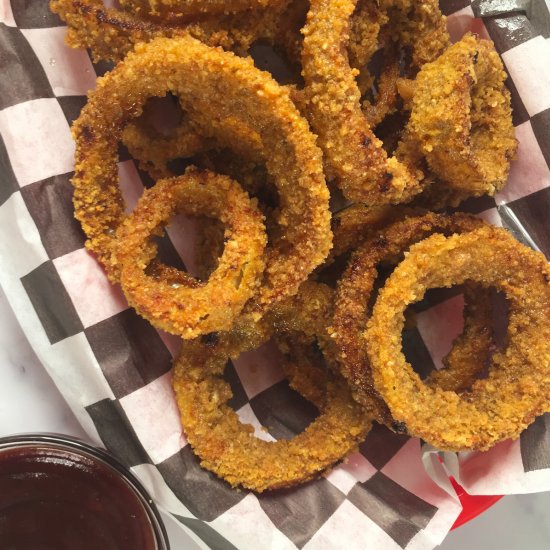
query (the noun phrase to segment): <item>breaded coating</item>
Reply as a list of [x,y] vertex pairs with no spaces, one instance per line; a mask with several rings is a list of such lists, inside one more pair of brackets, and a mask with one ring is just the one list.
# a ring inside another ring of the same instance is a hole
[[511,160],[514,156],[517,147],[511,115],[510,94],[504,84],[506,76],[501,60],[492,43],[468,34],[436,60],[423,66],[416,80],[411,117],[408,127],[412,137],[426,157],[430,168],[447,186],[459,191],[468,192],[469,196],[491,195],[500,190],[507,180]]
[[[209,47],[190,37],[159,39],[146,44],[139,44],[112,72],[101,78],[73,128],[73,134],[77,143],[75,174],[73,179],[76,216],[81,222],[88,239],[87,245],[98,257],[113,280],[118,280],[118,267],[111,262],[111,252],[116,243],[116,230],[125,217],[123,201],[118,184],[117,147],[122,131],[128,122],[140,115],[145,101],[150,97],[163,97],[168,91],[178,94],[192,120],[209,119],[209,137],[216,137],[230,146],[237,134],[242,146],[258,147],[259,140],[268,171],[272,176],[280,198],[277,222],[284,231],[281,238],[271,243],[266,252],[266,267],[261,289],[255,301],[254,314],[259,317],[276,302],[296,293],[299,286],[326,257],[331,247],[330,215],[328,207],[329,193],[322,173],[321,154],[305,120],[301,117],[289,98],[288,93],[267,74],[255,68],[251,60],[237,57],[231,53]],[[249,135],[243,132],[242,127],[251,129]]]
[[[387,404],[393,417],[404,424],[411,435],[419,437],[440,449],[454,451],[487,449],[504,439],[515,438],[540,415],[550,410],[550,267],[543,255],[519,243],[505,230],[487,226],[468,232],[448,237],[436,234],[411,247],[406,257],[397,267],[380,292],[367,327],[365,336],[375,387]],[[429,288],[450,287],[470,280],[486,288],[493,287],[505,295],[509,308],[508,337],[506,347],[493,355],[487,378],[476,380],[468,392],[460,393],[425,384],[406,361],[401,348],[401,334],[404,324],[404,312],[408,305],[421,300]]]
[[[129,304],[155,327],[188,339],[213,332],[230,329],[248,300],[256,294],[263,274],[266,239],[262,216],[256,205],[236,182],[225,176],[190,168],[181,177],[160,180],[141,196],[136,207],[117,230],[117,243],[113,252],[113,260],[120,272],[120,284]],[[217,267],[205,283],[194,285],[178,285],[148,274],[146,269],[157,255],[157,246],[152,238],[162,233],[162,229],[177,212],[193,216],[207,216],[219,219],[225,226],[223,251]]]
[[[364,331],[371,314],[370,307],[380,264],[384,263],[397,264],[410,247],[433,233],[449,234],[467,232],[482,226],[484,222],[467,214],[444,215],[428,213],[422,216],[406,218],[380,230],[354,252],[346,270],[337,285],[334,316],[329,331],[337,346],[339,363],[342,373],[353,389],[355,398],[366,406],[374,405],[374,411],[378,420],[391,428],[394,422],[384,402],[374,388]],[[489,297],[483,290],[472,288],[466,292],[465,325],[462,336],[455,341],[453,351],[447,358],[445,374],[433,372],[425,383],[431,386],[441,384],[446,388],[461,389],[471,383],[476,374],[482,370],[488,357],[492,342],[490,326],[491,312]]]
[[[323,289],[311,309],[291,308],[292,313],[286,324],[280,315],[273,328],[286,355],[282,365],[291,385],[316,405],[321,413],[303,432],[288,440],[266,441],[255,437],[253,427],[242,423],[236,413],[227,403],[232,396],[229,385],[221,378],[228,358],[215,352],[199,341],[185,342],[181,353],[175,364],[173,383],[185,433],[194,451],[201,460],[201,466],[215,473],[233,486],[241,486],[257,492],[292,486],[312,479],[356,449],[370,428],[372,419],[369,414],[353,400],[347,384],[339,377],[320,365],[311,348],[314,338],[304,333],[298,335],[294,333],[302,328],[308,332],[313,327],[323,327],[323,334],[330,314],[330,295]],[[310,284],[307,291],[311,299],[315,290]]]

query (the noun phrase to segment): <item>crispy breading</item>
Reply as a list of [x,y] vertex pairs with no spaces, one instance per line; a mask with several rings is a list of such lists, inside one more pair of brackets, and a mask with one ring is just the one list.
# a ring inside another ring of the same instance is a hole
[[[264,252],[267,239],[262,216],[256,204],[237,183],[225,176],[190,167],[182,176],[158,181],[151,189],[145,190],[134,209],[117,230],[113,259],[120,271],[120,285],[130,305],[154,326],[188,339],[216,331],[229,330],[249,299],[256,295],[265,267]],[[189,285],[175,284],[147,273],[147,267],[157,255],[157,247],[153,239],[177,212],[193,216],[207,216],[219,219],[224,225],[224,248],[218,265],[205,283],[195,284],[192,277]]]
[[[375,387],[387,404],[393,417],[404,424],[411,435],[420,437],[440,449],[454,451],[487,449],[504,439],[515,438],[540,415],[550,410],[550,266],[542,254],[519,243],[505,230],[488,225],[465,233],[446,237],[438,233],[411,247],[406,257],[397,267],[380,292],[367,327],[365,338]],[[408,305],[421,300],[428,288],[450,287],[470,281],[485,287],[494,287],[505,295],[509,308],[508,339],[505,349],[493,354],[488,376],[475,382],[467,392],[459,393],[424,383],[407,362],[401,349],[401,333],[404,322],[404,312]]]
[[[373,406],[377,419],[391,427],[393,420],[384,402],[375,390],[364,332],[371,313],[371,305],[379,268],[382,263],[397,264],[412,244],[424,239],[433,233],[451,234],[455,232],[467,232],[480,227],[484,222],[469,215],[459,214],[448,216],[432,213],[410,217],[398,221],[379,231],[355,250],[345,271],[337,286],[334,317],[329,331],[337,346],[339,363],[343,375],[353,388],[355,398],[366,406]],[[483,368],[492,344],[490,325],[490,302],[482,289],[471,288],[466,293],[467,301],[464,332],[455,343],[452,353],[448,356],[445,374],[434,373],[425,383],[432,385],[441,384],[444,388],[461,389],[468,385]]]
[[492,43],[469,34],[448,49],[435,61],[423,66],[416,80],[412,112],[408,128],[414,141],[425,156],[430,168],[444,185],[473,196],[484,194],[494,195],[506,183],[510,164],[517,147],[511,115],[510,94],[504,84],[506,76],[501,60]]
[[[214,472],[234,486],[241,486],[259,492],[292,486],[314,478],[356,449],[370,428],[372,420],[371,415],[355,402],[346,383],[337,375],[323,367],[312,353],[311,343],[316,340],[312,331],[320,330],[320,338],[326,340],[324,329],[330,316],[331,294],[326,288],[316,287],[312,284],[306,284],[306,296],[298,296],[296,304],[287,304],[272,321],[272,329],[279,339],[279,344],[286,353],[282,365],[291,385],[316,405],[321,413],[303,432],[288,440],[266,441],[256,437],[252,426],[241,422],[237,414],[227,403],[232,396],[229,384],[221,378],[228,358],[198,341],[185,342],[174,368],[173,385],[176,395],[186,436],[204,468]],[[305,309],[298,304],[312,304]]]

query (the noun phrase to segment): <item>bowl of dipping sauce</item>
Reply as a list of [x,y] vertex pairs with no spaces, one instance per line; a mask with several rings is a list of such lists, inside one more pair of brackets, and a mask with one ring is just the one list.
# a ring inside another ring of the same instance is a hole
[[134,475],[107,452],[66,436],[43,434],[26,434],[0,438],[0,547],[15,550],[35,548],[44,550],[169,550],[168,539],[158,511],[144,488]]

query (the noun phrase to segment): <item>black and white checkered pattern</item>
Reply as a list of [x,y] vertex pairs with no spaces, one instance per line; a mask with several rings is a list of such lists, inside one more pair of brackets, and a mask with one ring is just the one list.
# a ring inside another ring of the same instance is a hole
[[[0,0],[0,55],[2,70],[0,81],[0,256],[3,261],[0,282],[38,355],[91,437],[104,444],[138,475],[157,500],[202,541],[204,548],[223,549],[432,548],[441,541],[461,509],[444,473],[433,460],[428,476],[420,443],[375,426],[358,453],[324,477],[299,488],[260,496],[235,490],[200,467],[184,437],[170,383],[170,366],[178,348],[178,339],[156,330],[130,310],[120,290],[109,283],[97,261],[83,248],[84,236],[73,216],[71,181],[74,147],[69,128],[85,102],[85,94],[108,67],[91,63],[88,53],[64,46],[65,27],[47,8],[46,0]],[[550,210],[550,49],[546,2],[531,2],[530,14],[523,13],[521,1],[516,12],[495,15],[496,2],[441,1],[454,39],[469,29],[493,39],[505,62],[514,103],[514,122],[520,145],[507,188],[495,197],[468,201],[465,208],[512,230],[521,238],[550,255],[547,217]],[[269,430],[256,432],[264,439],[287,437],[302,430],[315,415],[313,408],[289,388],[268,345],[228,365],[226,376],[235,394],[231,403],[244,421]],[[548,416],[540,418],[517,442],[505,442],[488,453],[445,457],[448,465],[468,491],[475,493],[508,493],[550,490],[550,423]],[[461,296],[435,293],[431,302],[419,312],[417,328],[405,333],[404,344],[408,356],[429,367],[438,363],[458,330]],[[134,162],[125,151],[119,162],[121,185],[127,202],[134,205],[144,186]],[[161,253],[174,264],[181,256],[189,267],[193,260],[181,242],[164,239]]]

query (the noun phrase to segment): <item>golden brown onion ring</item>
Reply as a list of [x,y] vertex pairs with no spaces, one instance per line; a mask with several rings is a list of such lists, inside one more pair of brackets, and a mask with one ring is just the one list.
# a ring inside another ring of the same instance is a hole
[[[266,243],[265,229],[260,211],[238,184],[227,177],[191,168],[178,178],[160,180],[152,188],[145,191],[134,210],[117,230],[117,243],[112,258],[120,270],[120,285],[130,305],[154,326],[187,339],[215,331],[228,330],[246,303],[257,291],[264,268],[263,256]],[[177,212],[192,216],[206,216],[220,220],[225,225],[224,246],[218,265],[206,282],[193,286],[176,285],[148,274],[146,269],[156,256],[157,248],[152,238],[161,234],[163,228]]]
[[363,204],[352,204],[332,214],[331,227],[333,234],[333,247],[328,257],[321,268],[328,265],[337,258],[357,248],[364,242],[372,237],[380,230],[396,220],[408,215],[412,215],[415,211],[407,207],[386,205],[382,206],[367,206]]
[[134,159],[138,161],[140,168],[146,172],[155,180],[176,175],[172,173],[168,166],[169,162],[176,159],[192,157],[215,146],[212,141],[200,136],[185,118],[169,135],[163,135],[155,130],[144,119],[140,118],[129,122],[122,132],[122,141]]
[[[255,438],[252,426],[241,423],[236,413],[227,403],[231,396],[231,390],[222,377],[228,357],[197,341],[185,341],[174,368],[173,384],[185,433],[194,451],[201,458],[201,465],[235,486],[239,485],[257,492],[292,486],[310,480],[357,448],[370,428],[372,418],[352,398],[347,384],[339,377],[321,366],[311,357],[312,338],[306,335],[295,335],[294,330],[300,327],[317,327],[329,318],[329,304],[324,300],[324,292],[310,312],[305,314],[299,307],[293,308],[290,328],[279,318],[275,331],[284,341],[279,342],[299,360],[299,364],[287,357],[283,362],[283,368],[292,385],[319,408],[320,414],[304,431],[291,439],[269,442]],[[316,319],[307,319],[312,310],[316,312]]]
[[177,37],[189,34],[207,44],[234,51],[242,55],[246,55],[252,43],[261,38],[274,42],[278,41],[281,30],[280,22],[285,16],[286,6],[284,2],[274,8],[250,11],[244,18],[241,14],[222,16],[216,16],[186,23],[148,19],[124,10],[113,8],[106,8],[102,0],[50,0],[50,8],[68,25],[67,42],[73,48],[90,48],[95,60],[101,59],[119,61],[138,43],[147,42],[159,37]]
[[[386,407],[374,389],[370,365],[368,358],[364,333],[370,313],[370,304],[380,263],[397,263],[410,246],[435,232],[448,234],[470,231],[481,226],[484,222],[469,215],[459,214],[448,216],[428,213],[422,216],[410,217],[396,222],[379,232],[355,251],[337,287],[334,315],[330,333],[336,344],[341,372],[353,388],[355,399],[369,407],[374,402],[378,420],[392,426],[392,420]],[[447,373],[433,376],[448,386],[451,382],[455,385],[453,389],[462,388],[472,381],[472,377],[483,368],[492,340],[490,330],[480,328],[490,325],[490,309],[488,299],[476,296],[476,292],[468,291],[468,304],[466,308],[465,330],[462,337],[455,343],[458,347],[448,358]],[[474,314],[475,321],[468,318]]]
[[268,7],[273,0],[231,0],[231,3],[224,0],[119,0],[120,5],[126,9],[135,11],[139,15],[143,15],[147,17],[159,18],[164,21],[177,21],[182,19],[204,15],[220,15],[243,12],[248,10]]
[[123,202],[118,185],[117,160],[117,146],[123,129],[130,120],[139,116],[148,97],[164,97],[169,91],[177,94],[190,118],[208,120],[210,137],[226,138],[230,147],[232,137],[244,127],[252,129],[250,134],[240,134],[241,146],[258,147],[257,139],[265,153],[267,170],[272,175],[280,200],[277,222],[284,230],[284,236],[272,243],[266,252],[266,267],[263,285],[255,302],[256,315],[260,316],[276,302],[296,293],[299,286],[326,257],[331,246],[330,215],[328,208],[328,192],[322,172],[321,157],[307,123],[300,115],[289,98],[288,93],[267,74],[256,69],[251,61],[207,46],[189,36],[176,39],[158,39],[147,44],[143,43],[110,73],[99,81],[73,128],[73,134],[77,143],[75,174],[73,181],[75,188],[74,200],[76,213],[88,237],[87,246],[99,257],[112,279],[117,280],[117,266],[111,263],[111,252],[116,243],[115,231],[125,217]]
[[[363,100],[362,108],[372,128],[377,125],[388,115],[396,111],[398,107],[398,85],[401,77],[414,78],[423,65],[438,58],[450,43],[450,39],[446,26],[446,17],[441,14],[438,0],[419,2],[387,0],[380,2],[377,8],[379,28],[377,34],[378,47],[384,49],[385,60],[378,82],[374,101]],[[357,12],[361,10],[362,5],[360,1],[352,17],[351,38],[348,48],[351,66],[359,68],[360,72],[358,83],[362,94],[366,93],[365,84],[375,80],[369,77],[367,67],[354,65],[352,54],[357,47],[353,43],[354,38],[355,19]],[[410,59],[410,63],[402,63],[408,49]],[[376,24],[369,24],[371,34],[376,28]],[[362,24],[368,24],[367,20]],[[371,57],[373,52],[371,46]]]
[[[550,267],[543,255],[519,243],[505,230],[486,226],[466,233],[452,236],[434,235],[410,248],[408,254],[386,282],[377,299],[365,336],[375,387],[387,404],[394,418],[404,424],[411,435],[418,436],[440,449],[449,451],[484,450],[505,439],[515,438],[541,414],[550,410]],[[401,349],[401,333],[404,322],[404,312],[408,305],[421,300],[428,288],[449,287],[471,281],[488,288],[493,287],[504,294],[510,307],[507,346],[493,355],[487,378],[475,381],[468,392],[460,393],[425,384],[406,361]]]
[[502,188],[507,179],[511,160],[516,152],[516,143],[511,115],[510,94],[504,85],[506,75],[499,56],[491,42],[468,34],[450,48],[434,62],[424,65],[416,79],[413,107],[408,128],[414,141],[418,143],[421,151],[425,155],[430,168],[447,186],[474,196],[493,194]]
[[350,38],[348,46],[348,51],[350,66],[356,69],[360,70],[368,64],[374,54],[380,46],[379,41],[380,30],[388,21],[387,9],[382,5],[378,5],[370,0],[358,0],[350,20]]

